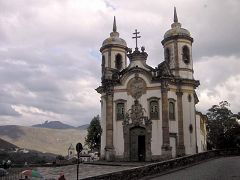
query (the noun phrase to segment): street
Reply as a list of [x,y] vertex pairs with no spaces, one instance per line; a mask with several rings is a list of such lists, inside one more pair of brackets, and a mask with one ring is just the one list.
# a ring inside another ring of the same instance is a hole
[[151,180],[240,180],[240,156],[236,156],[234,157],[225,157],[208,161],[188,168],[184,169],[171,173],[157,177],[151,178]]

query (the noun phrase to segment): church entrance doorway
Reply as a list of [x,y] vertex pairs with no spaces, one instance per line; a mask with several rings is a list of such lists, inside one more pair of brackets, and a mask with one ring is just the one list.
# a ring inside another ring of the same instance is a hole
[[146,151],[146,132],[145,128],[139,127],[134,127],[130,129],[130,160],[133,161],[145,161]]

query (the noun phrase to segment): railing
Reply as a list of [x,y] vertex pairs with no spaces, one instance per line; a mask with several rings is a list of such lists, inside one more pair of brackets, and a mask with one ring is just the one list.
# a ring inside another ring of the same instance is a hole
[[139,179],[143,177],[148,176],[154,175],[165,172],[166,171],[183,167],[196,164],[201,162],[202,161],[214,158],[229,156],[240,156],[240,149],[229,149],[225,150],[216,150],[204,152],[192,155],[182,157],[165,161],[154,163],[153,163],[139,167],[133,168],[126,170],[115,172],[97,176],[86,178],[82,178],[85,180],[95,180],[99,179],[104,180],[130,180]]
[[21,175],[21,173],[23,169],[21,168],[15,168],[17,169],[13,168],[15,169],[9,169],[7,170],[9,174],[3,177],[0,177],[0,180],[18,180],[24,177]]

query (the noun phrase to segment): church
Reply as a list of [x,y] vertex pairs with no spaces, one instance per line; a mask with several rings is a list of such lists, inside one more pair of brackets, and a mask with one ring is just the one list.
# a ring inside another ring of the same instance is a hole
[[101,158],[108,161],[150,161],[167,159],[181,156],[194,154],[199,152],[198,142],[199,136],[196,130],[197,125],[196,116],[202,113],[197,113],[195,106],[198,102],[198,98],[195,90],[200,85],[199,81],[194,79],[193,73],[194,73],[193,67],[192,50],[193,39],[187,29],[182,28],[177,16],[176,8],[174,8],[174,21],[169,29],[164,35],[162,42],[164,50],[164,60],[156,67],[152,67],[147,64],[147,60],[148,55],[144,47],[139,48],[137,44],[139,33],[136,29],[133,37],[136,41],[136,46],[134,51],[128,47],[126,41],[120,37],[114,16],[113,29],[108,38],[104,40],[100,49],[102,56],[102,75],[101,79],[102,83],[96,90],[101,96],[101,125],[102,129],[101,146]]

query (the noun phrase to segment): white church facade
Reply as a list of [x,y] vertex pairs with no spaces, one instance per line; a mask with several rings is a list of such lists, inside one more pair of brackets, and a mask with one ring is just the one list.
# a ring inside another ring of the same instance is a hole
[[133,161],[148,161],[166,159],[179,156],[194,154],[198,152],[198,138],[196,128],[196,111],[195,106],[198,100],[195,90],[199,85],[199,81],[194,79],[193,74],[192,44],[193,40],[188,30],[184,29],[178,21],[176,10],[174,8],[174,21],[170,29],[165,34],[162,43],[164,50],[164,61],[154,68],[147,65],[147,54],[144,47],[138,48],[137,43],[139,32],[135,31],[136,47],[134,51],[127,47],[126,41],[119,37],[115,19],[113,25],[113,32],[110,33],[110,37],[104,41],[100,50],[102,54],[102,84],[96,89],[101,95],[101,125],[102,129],[101,146],[101,158],[110,161],[116,160]]

